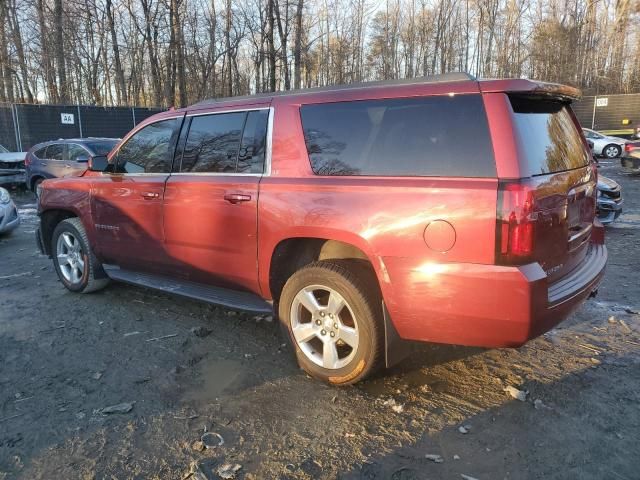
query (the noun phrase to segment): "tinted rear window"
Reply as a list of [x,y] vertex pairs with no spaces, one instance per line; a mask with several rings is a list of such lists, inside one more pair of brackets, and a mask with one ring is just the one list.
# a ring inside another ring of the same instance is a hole
[[562,102],[528,97],[510,96],[511,103],[514,113],[514,122],[520,145],[524,146],[521,153],[526,161],[530,175],[539,175],[569,170],[586,166],[589,162],[589,157],[582,142],[581,135],[574,122],[568,105]]
[[300,108],[306,144],[313,171],[319,175],[429,176],[494,177],[496,173],[492,147],[482,97],[475,95],[420,97],[397,99],[374,100],[307,105]]

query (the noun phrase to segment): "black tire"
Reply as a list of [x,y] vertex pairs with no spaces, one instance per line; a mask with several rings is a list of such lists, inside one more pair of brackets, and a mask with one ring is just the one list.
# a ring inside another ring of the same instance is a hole
[[32,183],[32,191],[36,196],[37,198],[38,194],[38,187],[44,180],[42,177],[38,178],[34,181]]
[[[376,278],[372,268],[365,262],[358,260],[329,260],[315,262],[300,269],[289,278],[284,287],[278,304],[279,318],[292,344],[300,367],[313,377],[334,385],[342,386],[357,383],[372,374],[380,365],[384,357],[384,330],[381,301],[381,296]],[[312,361],[302,350],[300,345],[295,339],[292,326],[292,309],[296,295],[305,288],[316,285],[330,288],[342,296],[356,320],[358,336],[357,348],[353,349],[345,344],[336,348],[348,347],[353,353],[339,360],[346,361],[352,357],[346,364],[338,368],[325,368]]]
[[[60,280],[67,289],[73,292],[80,293],[87,293],[94,292],[103,288],[109,283],[109,279],[104,272],[101,265],[91,250],[86,232],[79,218],[70,218],[64,220],[57,225],[53,233],[51,243],[51,251],[56,272]],[[84,264],[84,267],[78,281],[72,281],[65,277],[62,271],[57,252],[58,239],[65,233],[70,233],[73,237],[79,241],[80,247],[79,255]]]
[[609,159],[612,159],[620,157],[622,153],[622,149],[619,145],[613,144],[608,144],[602,149],[603,156]]

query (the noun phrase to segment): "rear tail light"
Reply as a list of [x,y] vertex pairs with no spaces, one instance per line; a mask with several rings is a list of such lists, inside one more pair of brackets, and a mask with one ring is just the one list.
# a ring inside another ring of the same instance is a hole
[[533,188],[524,181],[510,181],[499,183],[496,228],[496,263],[503,265],[519,265],[530,263],[533,259],[535,231],[537,216],[534,210],[535,201]]
[[25,166],[29,166],[31,162],[30,160],[30,156],[27,154],[25,157],[25,158],[24,162]]
[[626,152],[630,152],[636,148],[638,148],[634,145],[630,144],[626,143],[628,144],[625,144],[625,150]]

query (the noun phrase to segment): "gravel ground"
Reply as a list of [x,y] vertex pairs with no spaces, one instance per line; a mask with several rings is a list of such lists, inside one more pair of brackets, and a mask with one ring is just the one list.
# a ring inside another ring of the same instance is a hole
[[[606,165],[600,171],[622,183],[626,212],[606,233],[611,262],[599,294],[559,327],[518,350],[490,350],[424,345],[400,365],[358,386],[338,390],[311,380],[295,366],[292,354],[282,343],[276,322],[118,283],[97,294],[78,295],[67,292],[57,280],[51,261],[37,252],[33,233],[37,225],[34,198],[26,194],[16,196],[24,222],[18,231],[0,239],[0,479],[184,479],[220,478],[217,471],[225,464],[241,466],[237,479],[412,479],[473,477],[479,479],[640,479],[640,305],[640,178],[621,175],[615,165]],[[200,438],[205,431],[220,434],[225,444],[201,451]],[[515,387],[526,395],[523,401],[512,398],[504,388]],[[105,413],[100,409],[123,403],[126,413]]]

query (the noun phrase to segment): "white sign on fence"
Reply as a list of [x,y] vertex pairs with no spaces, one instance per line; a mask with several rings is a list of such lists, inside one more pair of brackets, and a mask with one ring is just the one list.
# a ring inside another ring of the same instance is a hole
[[74,114],[68,113],[61,113],[61,123],[64,124],[68,124],[73,125],[74,123]]
[[608,105],[608,97],[604,97],[602,98],[596,98],[596,106],[599,107],[607,107]]

